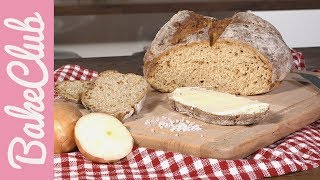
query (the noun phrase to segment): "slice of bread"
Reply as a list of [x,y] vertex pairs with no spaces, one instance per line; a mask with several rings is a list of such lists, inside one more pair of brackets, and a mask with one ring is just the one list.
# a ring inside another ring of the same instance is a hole
[[146,80],[141,76],[133,74],[123,74],[116,71],[104,71],[98,76],[91,87],[83,94],[82,99],[82,103],[85,107],[94,112],[99,112],[108,114],[114,116],[120,120],[123,120],[131,116],[134,112],[137,113],[141,110],[144,100],[148,90],[148,84]]
[[267,112],[269,108],[269,104],[251,100],[243,97],[239,97],[227,93],[223,93],[198,87],[182,87],[174,90],[169,96],[169,103],[172,108],[177,111],[181,113],[201,120],[207,123],[221,125],[247,125],[255,123],[263,119],[263,115]]
[[234,94],[249,95],[254,95],[268,92],[277,87],[291,69],[292,63],[292,56],[289,48],[283,40],[279,32],[270,23],[255,15],[249,12],[240,12],[229,18],[221,20],[197,14],[191,11],[181,11],[176,14],[161,28],[152,42],[144,57],[144,75],[152,87],[161,92],[171,92],[178,87],[184,87],[197,86]]
[[55,92],[57,95],[62,97],[73,102],[80,103],[81,101],[81,95],[90,87],[92,82],[90,81],[79,80],[75,80],[71,81],[72,80],[68,80],[57,83],[55,86]]

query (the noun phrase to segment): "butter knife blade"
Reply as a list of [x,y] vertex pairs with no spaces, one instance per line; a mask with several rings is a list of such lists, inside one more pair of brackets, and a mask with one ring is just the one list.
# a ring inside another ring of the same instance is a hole
[[316,87],[320,90],[320,78],[318,76],[308,73],[301,72],[297,71],[292,72],[300,75],[300,76],[307,80]]

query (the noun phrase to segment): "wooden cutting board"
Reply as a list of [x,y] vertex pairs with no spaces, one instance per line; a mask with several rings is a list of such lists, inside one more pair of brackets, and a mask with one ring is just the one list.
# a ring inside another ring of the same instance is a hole
[[[253,153],[259,149],[265,147],[315,121],[320,119],[320,91],[296,74],[290,74],[286,79],[278,88],[271,92],[263,95],[247,97],[250,99],[257,100],[270,104],[270,109],[265,120],[257,124],[248,126],[222,126],[207,124],[196,119],[190,118],[172,110],[167,103],[167,94],[154,91],[148,92],[146,101],[142,110],[138,115],[134,115],[124,123],[131,132],[134,138],[136,145],[157,150],[164,150],[183,153],[200,157],[223,159],[234,159],[243,158]],[[195,123],[201,125],[202,130],[198,131],[181,132],[171,131],[165,128],[160,129],[158,125],[145,125],[145,120],[151,120],[157,118],[168,118],[174,120],[184,119]]]

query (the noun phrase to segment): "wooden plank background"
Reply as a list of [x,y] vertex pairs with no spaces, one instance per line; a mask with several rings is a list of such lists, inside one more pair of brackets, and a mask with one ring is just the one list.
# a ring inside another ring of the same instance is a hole
[[175,12],[180,10],[187,9],[195,11],[234,11],[257,10],[282,10],[305,9],[315,9],[320,8],[320,0],[156,0],[158,1],[150,0],[128,0],[124,1],[118,0],[55,0],[54,3],[55,4],[54,8],[55,16],[76,15],[90,15],[113,14],[143,13]]

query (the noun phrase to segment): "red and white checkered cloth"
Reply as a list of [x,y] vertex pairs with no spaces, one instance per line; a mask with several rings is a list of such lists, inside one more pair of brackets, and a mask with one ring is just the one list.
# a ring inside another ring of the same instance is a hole
[[[78,152],[59,154],[54,155],[54,175],[55,179],[149,179],[206,179],[210,178],[227,179],[258,179],[286,174],[293,172],[301,171],[319,167],[320,163],[320,120],[317,121],[267,147],[259,150],[250,156],[244,159],[234,160],[223,160],[199,158],[174,152],[157,151],[140,147],[134,147],[133,151],[126,157],[119,162],[108,164],[96,164],[87,160]],[[90,80],[97,76],[97,72],[85,69],[75,65],[67,65],[60,68],[55,71],[55,80],[56,82],[68,79],[77,79]],[[304,59],[301,53],[292,50],[294,66],[299,69],[304,69]]]

